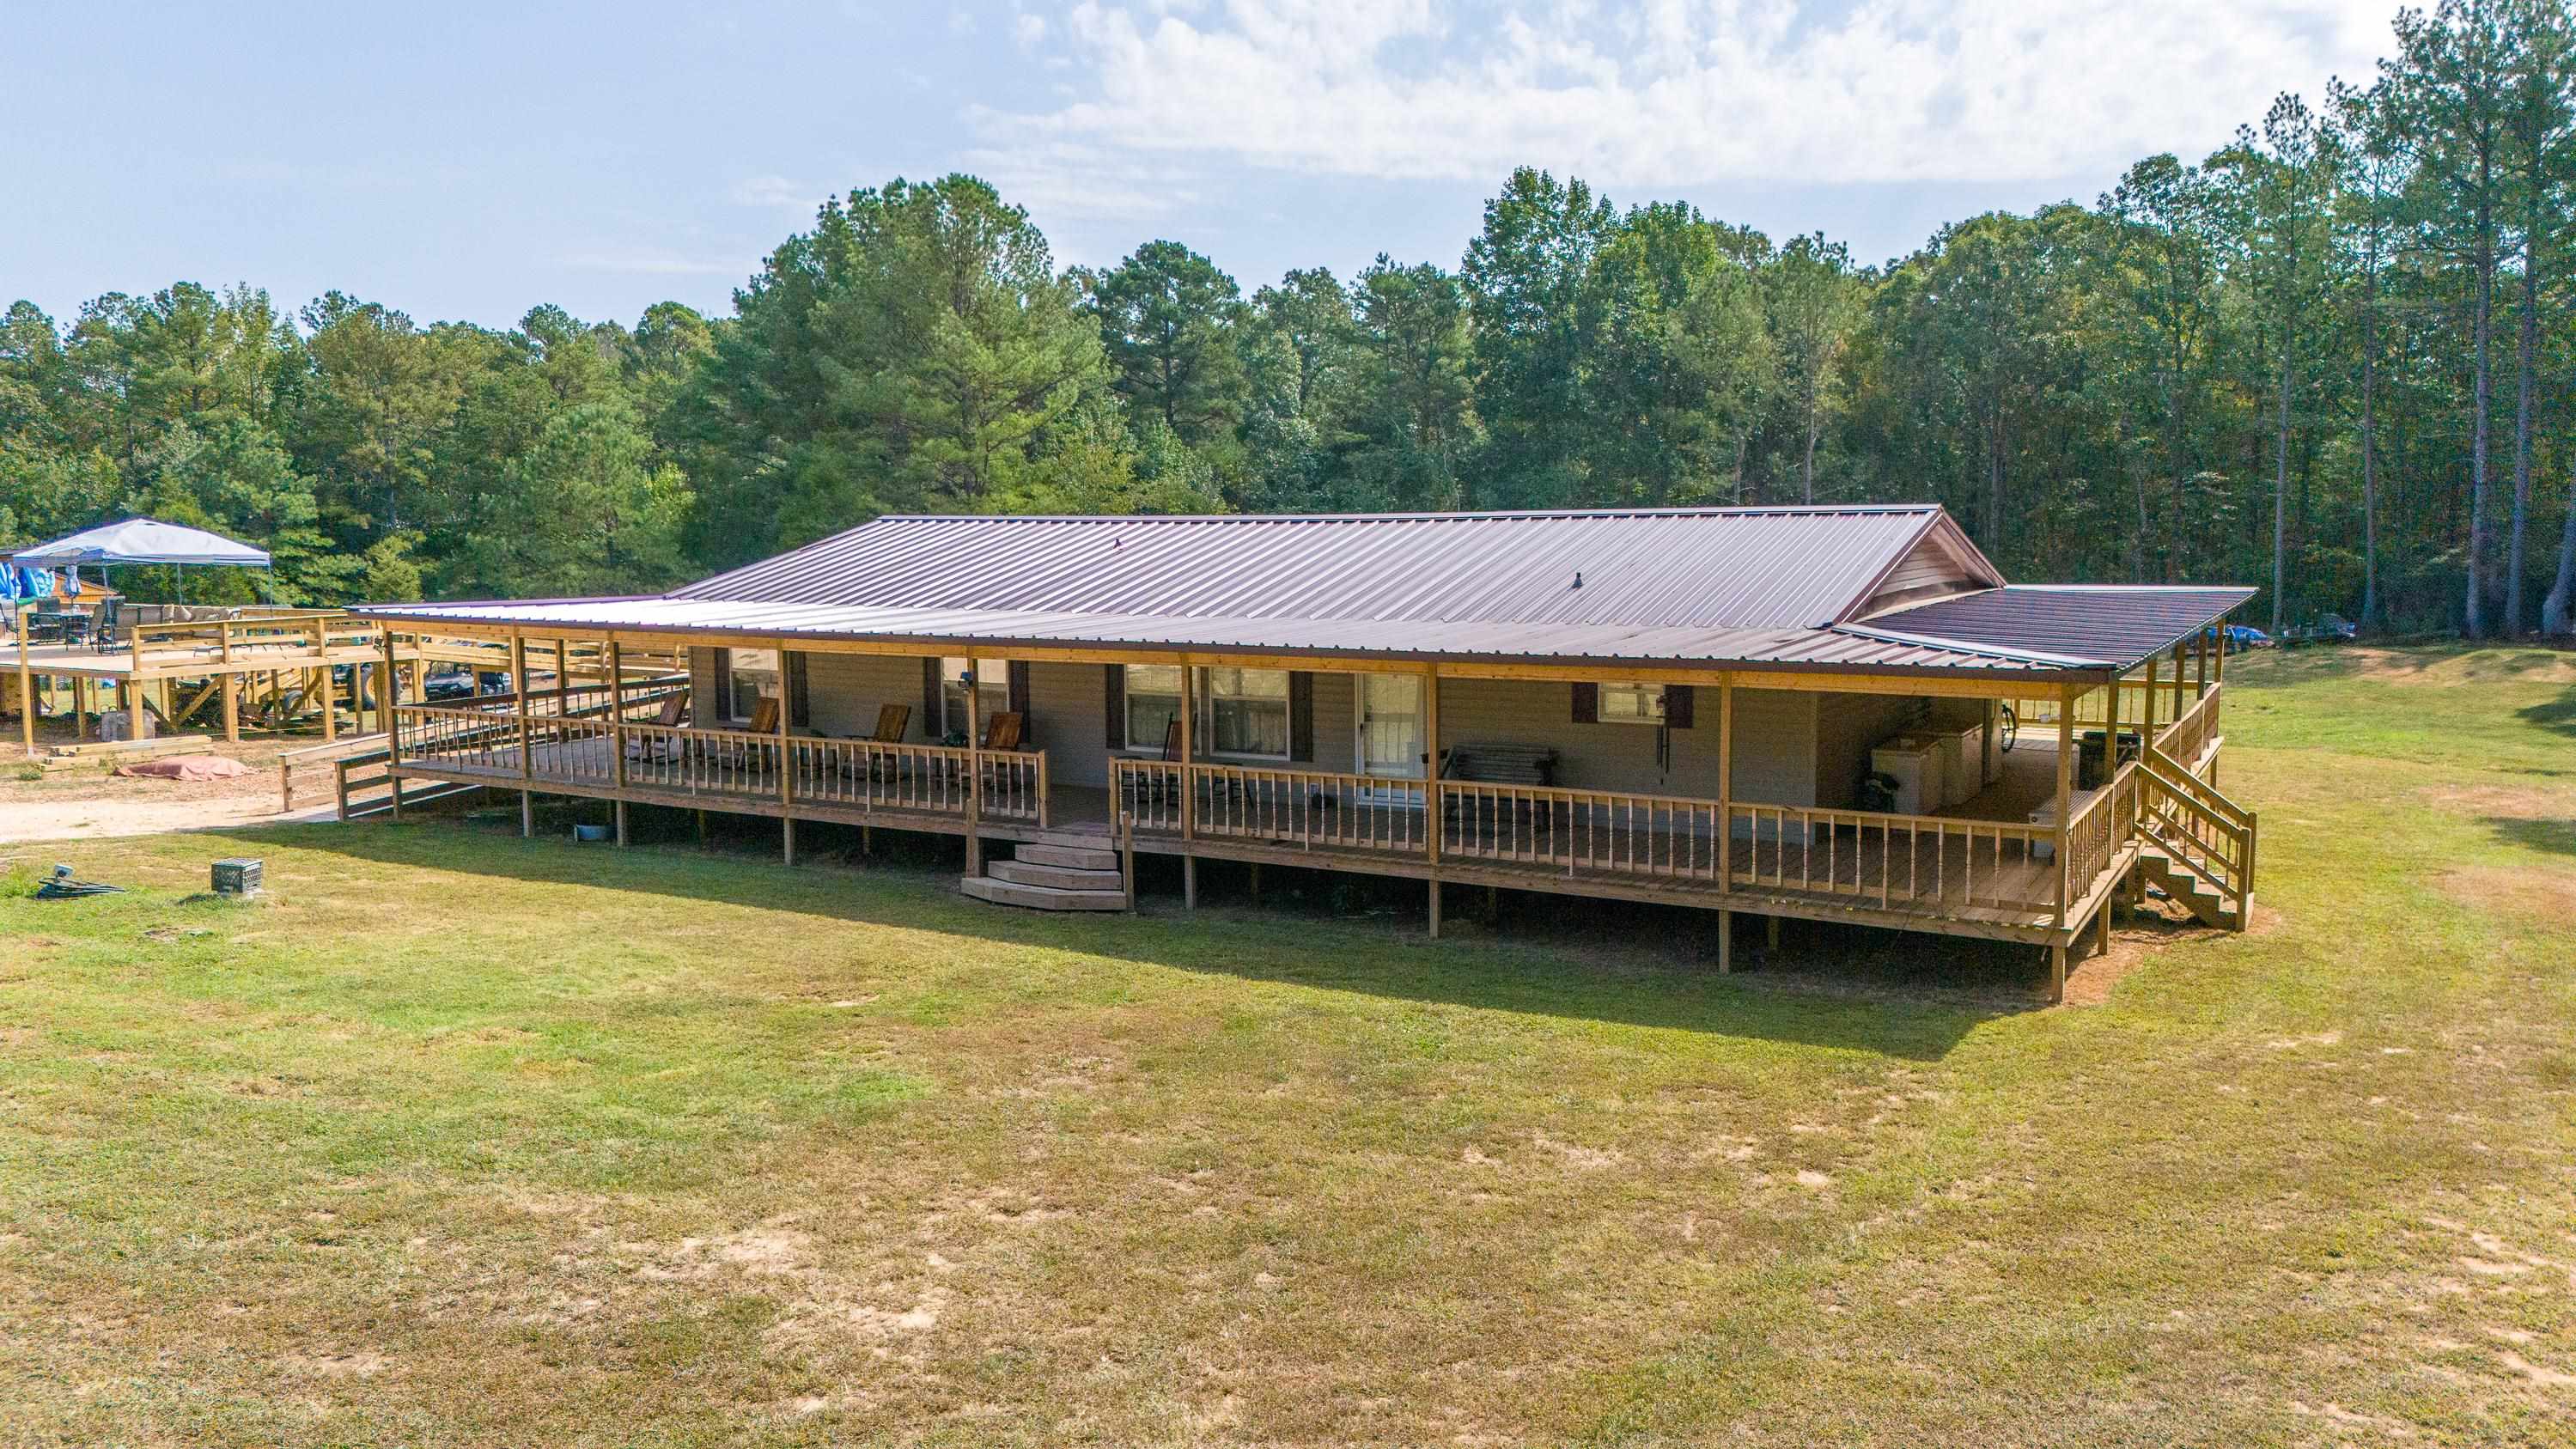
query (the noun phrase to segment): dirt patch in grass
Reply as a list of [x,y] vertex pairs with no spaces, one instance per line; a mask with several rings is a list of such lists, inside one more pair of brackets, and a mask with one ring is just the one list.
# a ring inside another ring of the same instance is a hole
[[2537,916],[2561,925],[2576,919],[2576,870],[2534,866],[2530,867],[2471,867],[2452,870],[2440,877],[2444,891],[2453,898],[2480,910],[2497,910],[2524,916]]
[[2576,789],[2537,787],[2509,787],[2490,785],[2440,785],[2426,787],[2416,792],[2419,798],[2446,812],[2483,818],[2532,821],[2576,818]]

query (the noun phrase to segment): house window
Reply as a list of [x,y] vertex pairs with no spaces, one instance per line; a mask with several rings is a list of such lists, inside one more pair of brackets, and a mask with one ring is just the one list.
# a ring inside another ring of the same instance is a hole
[[[942,700],[943,713],[942,734],[950,736],[964,736],[969,727],[963,678],[970,664],[966,657],[946,657],[941,660]],[[979,719],[988,723],[996,714],[1009,710],[1008,660],[1001,658],[978,657],[973,661],[978,693],[976,704]]]
[[1125,677],[1126,739],[1131,749],[1160,752],[1173,721],[1179,717],[1182,686],[1181,667],[1172,665],[1128,665]]
[[1211,754],[1286,759],[1290,752],[1289,679],[1287,671],[1216,667],[1204,671]]
[[759,700],[764,696],[777,697],[781,691],[780,652],[774,649],[738,649],[727,650],[728,674],[726,685],[727,718],[732,722],[747,723],[753,718]]
[[1602,723],[1658,725],[1665,723],[1665,687],[1660,685],[1604,683],[1598,686],[1598,720]]

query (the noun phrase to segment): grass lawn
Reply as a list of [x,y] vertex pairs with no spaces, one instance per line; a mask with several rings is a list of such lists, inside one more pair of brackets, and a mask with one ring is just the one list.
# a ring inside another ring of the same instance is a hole
[[[784,869],[770,859],[529,843],[452,824],[327,826],[21,849],[0,901],[0,1442],[15,1444],[1600,1443],[2576,1443],[2576,658],[2530,651],[2300,653],[2234,667],[2222,783],[2263,815],[2257,930],[2151,936],[2096,1002],[2042,1010],[1995,988],[1824,991],[1834,960],[1722,979],[1663,950],[1569,949],[1542,937],[1426,942],[1395,924],[1230,909],[1067,920],[982,907],[927,870]],[[197,897],[209,858],[240,847],[267,858],[273,899],[244,907]],[[23,898],[58,854],[132,893],[67,905]]]

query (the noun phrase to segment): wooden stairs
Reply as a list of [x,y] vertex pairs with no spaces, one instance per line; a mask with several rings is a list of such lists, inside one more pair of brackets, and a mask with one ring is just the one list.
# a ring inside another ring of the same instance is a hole
[[987,902],[1049,911],[1119,911],[1127,908],[1126,881],[1120,869],[1120,857],[1106,828],[1047,831],[1032,841],[1017,846],[1014,859],[989,861],[984,875],[961,877],[960,888],[965,895]]
[[2140,761],[2137,869],[2142,879],[2161,888],[2168,897],[2182,903],[2201,923],[2219,929],[2244,930],[2250,921],[2257,836],[2257,816],[2152,747]]

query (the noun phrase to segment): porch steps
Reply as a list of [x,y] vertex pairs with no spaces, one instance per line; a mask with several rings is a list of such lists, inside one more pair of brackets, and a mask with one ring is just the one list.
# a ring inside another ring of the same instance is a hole
[[1117,851],[1110,849],[1107,835],[1062,830],[1016,846],[1016,859],[990,861],[983,876],[961,878],[960,891],[973,898],[1000,904],[1055,911],[1118,911],[1126,908],[1125,884]]
[[1022,859],[992,862],[987,867],[988,877],[1013,883],[1079,891],[1085,890],[1123,892],[1124,876],[1115,868],[1070,867]]
[[2242,925],[2232,902],[2195,871],[2186,867],[2175,853],[2152,840],[2141,844],[2137,865],[2148,880],[2162,889],[2167,896],[2183,904],[2202,924],[2219,929],[2238,929]]
[[1115,873],[1119,866],[1119,855],[1115,850],[1088,846],[1038,843],[1026,843],[1017,846],[1016,855],[1019,863],[1093,872],[1107,871]]

